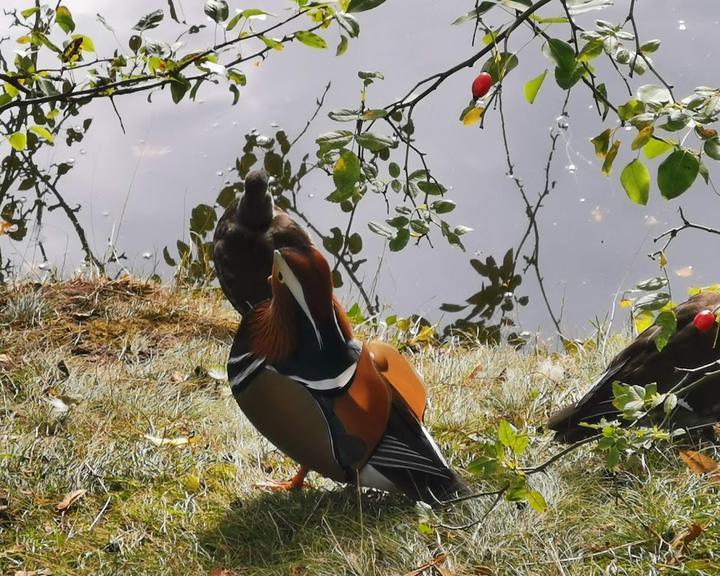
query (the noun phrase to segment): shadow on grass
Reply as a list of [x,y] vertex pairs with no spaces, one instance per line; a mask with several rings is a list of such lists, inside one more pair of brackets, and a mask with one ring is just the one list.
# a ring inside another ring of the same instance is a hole
[[400,523],[415,522],[414,504],[400,495],[372,492],[359,495],[356,488],[348,486],[329,491],[312,489],[289,493],[264,493],[255,497],[235,500],[219,524],[200,537],[201,544],[215,564],[239,571],[252,568],[287,574],[294,570],[302,571],[309,565],[320,563],[329,570],[328,562],[340,571],[336,573],[354,572],[369,560],[362,558],[362,541],[370,539],[372,549],[367,551],[375,562],[382,556],[383,541],[393,537]]

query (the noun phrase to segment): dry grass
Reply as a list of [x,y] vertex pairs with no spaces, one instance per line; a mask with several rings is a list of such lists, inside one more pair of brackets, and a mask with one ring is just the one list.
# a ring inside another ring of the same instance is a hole
[[[213,370],[224,363],[237,317],[215,293],[173,292],[133,281],[97,282],[79,280],[53,285],[22,285],[0,292],[0,574],[46,570],[54,574],[209,574],[219,567],[237,575],[404,575],[444,552],[443,575],[524,574],[720,574],[717,489],[684,468],[672,449],[655,450],[629,461],[614,475],[604,471],[601,458],[585,447],[573,453],[530,482],[544,494],[550,506],[542,515],[522,505],[503,503],[474,527],[457,531],[439,526],[480,520],[491,501],[480,499],[446,511],[428,512],[395,495],[364,493],[312,476],[308,491],[273,495],[252,487],[259,480],[287,478],[294,466],[254,432]],[[564,355],[518,353],[507,347],[423,347],[414,357],[428,383],[432,400],[428,423],[456,467],[462,469],[474,458],[477,442],[492,435],[501,417],[532,433],[528,463],[539,463],[559,449],[541,429],[548,412],[584,388],[623,340],[609,342],[605,355],[595,351]],[[55,510],[66,494],[80,489],[87,491],[64,511]],[[178,443],[156,445],[161,438]]]

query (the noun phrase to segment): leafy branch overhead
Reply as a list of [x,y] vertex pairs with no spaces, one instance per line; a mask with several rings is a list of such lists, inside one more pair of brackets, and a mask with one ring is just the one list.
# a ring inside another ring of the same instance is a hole
[[[384,79],[382,71],[358,71],[359,100],[327,114],[337,127],[325,134],[313,134],[315,149],[289,153],[298,139],[251,135],[237,166],[240,177],[255,163],[261,163],[276,179],[276,196],[302,213],[297,197],[300,181],[312,170],[327,175],[327,201],[338,208],[337,217],[324,229],[308,218],[327,251],[335,257],[334,279],[337,286],[348,280],[361,287],[367,231],[383,238],[394,253],[419,244],[434,245],[435,237],[463,249],[469,227],[453,220],[457,203],[428,158],[416,129],[416,111],[450,78],[477,66],[468,104],[458,103],[462,125],[483,127],[492,114],[500,114],[509,174],[519,189],[529,221],[522,239],[511,252],[511,265],[462,305],[446,305],[446,311],[466,311],[461,330],[481,319],[494,340],[515,306],[525,306],[526,298],[514,294],[520,283],[516,262],[534,270],[555,326],[560,325],[542,285],[537,215],[554,185],[550,173],[557,134],[552,135],[552,148],[537,201],[531,200],[513,170],[502,108],[502,92],[522,93],[528,107],[550,91],[553,80],[565,110],[570,93],[584,95],[594,108],[602,128],[587,146],[602,160],[601,171],[609,176],[622,157],[619,181],[633,203],[647,204],[654,185],[667,200],[683,195],[699,178],[712,185],[707,163],[720,160],[720,141],[715,126],[720,108],[720,90],[700,86],[681,99],[652,60],[663,44],[657,39],[641,39],[634,0],[626,0],[624,17],[618,23],[592,17],[612,3],[608,0],[486,0],[470,3],[464,13],[447,20],[461,35],[471,31],[469,56],[417,82],[395,100],[378,103],[371,91]],[[75,217],[78,208],[62,199],[57,179],[73,167],[67,163],[40,169],[33,160],[38,151],[63,139],[70,145],[80,141],[85,131],[63,126],[93,99],[105,99],[113,106],[122,95],[145,92],[149,100],[162,96],[175,102],[194,101],[209,84],[226,87],[234,105],[252,77],[249,66],[279,56],[290,43],[302,46],[309,58],[323,50],[341,56],[360,33],[359,13],[386,9],[385,0],[341,0],[334,2],[287,0],[288,10],[276,15],[257,7],[237,7],[225,0],[206,0],[202,10],[181,19],[172,0],[138,18],[122,48],[111,54],[98,54],[93,38],[75,20],[71,0],[53,6],[41,5],[8,12],[15,35],[2,43],[0,63],[0,137],[7,142],[6,173],[0,185],[0,226],[11,240],[24,238],[30,218],[40,223],[45,207],[62,210],[75,227],[87,261],[102,270],[105,264],[124,258],[113,247],[103,256],[94,255]],[[192,278],[211,278],[208,232],[193,216],[190,241],[177,244],[180,263],[196,262]],[[533,47],[548,63],[523,80],[517,78],[520,61]],[[375,202],[386,213],[372,222],[358,222],[358,206]],[[122,35],[99,14],[98,22],[116,36]],[[205,204],[195,209],[209,218],[210,207]],[[371,309],[373,297],[365,293],[365,306]],[[21,202],[27,194],[35,194],[34,202]],[[166,250],[167,263],[179,261]],[[481,269],[494,270],[491,260]]]

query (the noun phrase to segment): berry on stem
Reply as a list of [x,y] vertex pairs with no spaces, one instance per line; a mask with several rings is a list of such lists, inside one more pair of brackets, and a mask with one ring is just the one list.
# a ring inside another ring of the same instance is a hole
[[701,332],[706,332],[712,328],[716,321],[715,315],[709,310],[703,310],[696,315],[693,320],[693,325]]
[[477,99],[487,94],[493,82],[492,76],[486,72],[481,72],[474,80],[472,84],[472,94],[474,99]]

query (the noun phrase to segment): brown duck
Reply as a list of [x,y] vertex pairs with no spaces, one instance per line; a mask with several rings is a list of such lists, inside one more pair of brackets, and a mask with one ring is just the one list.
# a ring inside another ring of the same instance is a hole
[[[613,420],[618,416],[618,410],[613,407],[612,383],[616,381],[630,385],[645,386],[655,382],[660,393],[670,392],[685,378],[681,386],[685,388],[694,382],[700,383],[678,398],[678,404],[670,419],[675,427],[684,427],[688,429],[707,429],[720,419],[720,364],[712,365],[720,360],[720,342],[717,322],[709,330],[701,331],[694,323],[695,317],[704,310],[716,314],[720,312],[720,292],[702,292],[675,307],[678,328],[662,351],[658,351],[655,340],[661,329],[655,324],[644,331],[612,360],[606,370],[587,393],[578,401],[562,409],[549,419],[548,427],[556,432],[555,439],[562,442],[573,442],[595,434],[596,430],[581,426],[580,422],[596,423],[602,419]],[[664,415],[660,414],[658,420],[663,419]]]
[[362,343],[355,340],[345,313],[333,295],[330,270],[323,256],[313,246],[302,249],[285,248],[274,252],[272,275],[272,299],[255,307],[241,326],[235,338],[228,362],[228,376],[234,396],[243,412],[258,430],[279,449],[302,466],[293,480],[280,484],[286,488],[300,488],[308,470],[313,470],[333,480],[386,490],[402,492],[412,499],[433,503],[446,499],[463,490],[464,485],[450,468],[422,422],[426,403],[425,387],[420,377],[402,355],[391,346],[378,342]]
[[246,176],[244,192],[236,203],[231,204],[220,219],[215,229],[213,258],[217,277],[224,294],[235,308],[242,314],[246,314],[252,306],[271,297],[271,290],[267,280],[272,271],[273,251],[282,247],[306,247],[312,244],[307,232],[283,211],[274,206],[273,199],[268,189],[268,175],[263,171],[252,171]]

